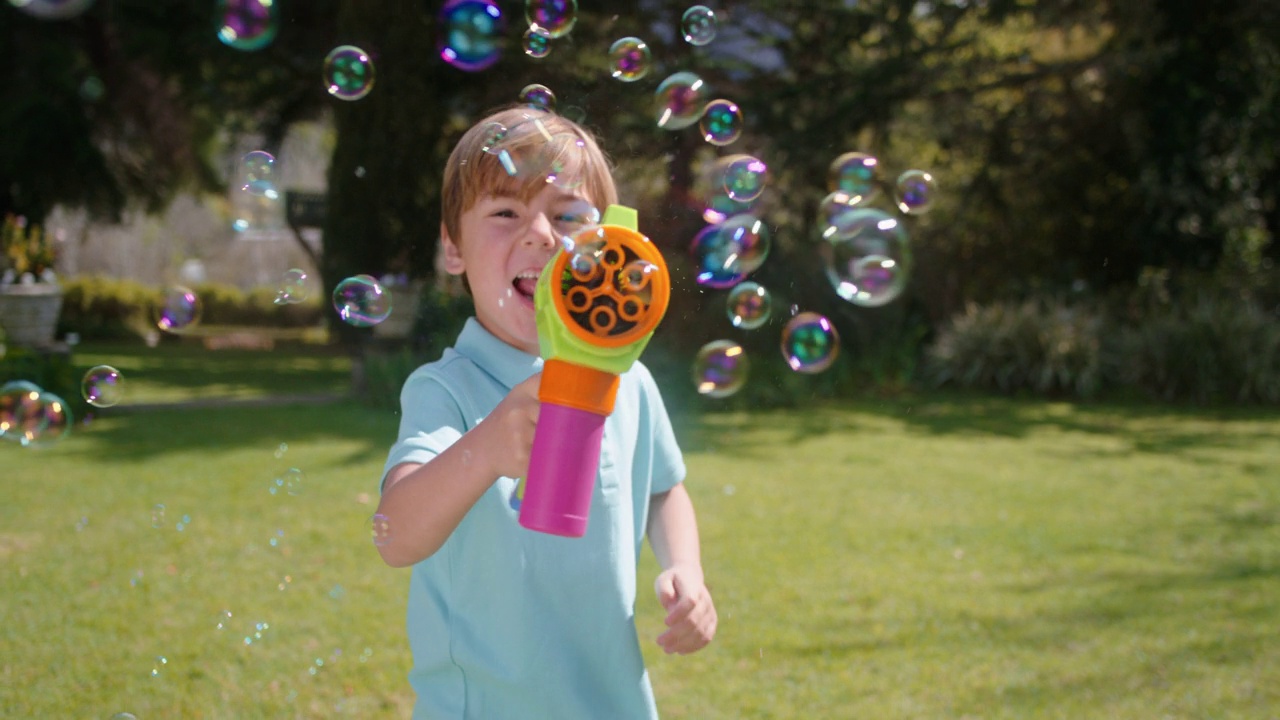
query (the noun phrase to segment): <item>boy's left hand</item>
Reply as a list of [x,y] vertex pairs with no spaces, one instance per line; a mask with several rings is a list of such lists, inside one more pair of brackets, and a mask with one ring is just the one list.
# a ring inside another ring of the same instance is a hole
[[657,642],[667,654],[675,653],[687,654],[705,647],[714,637],[717,625],[717,617],[711,595],[705,584],[701,568],[687,565],[676,565],[658,574],[654,583],[659,601],[668,612],[664,622],[669,629],[657,637]]

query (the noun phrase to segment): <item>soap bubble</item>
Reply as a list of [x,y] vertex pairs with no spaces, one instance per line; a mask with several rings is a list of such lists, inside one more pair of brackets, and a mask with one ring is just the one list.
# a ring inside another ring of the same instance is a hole
[[136,716],[131,713],[125,712],[121,712],[112,716],[110,720],[137,720]]
[[181,286],[173,286],[166,290],[155,310],[155,324],[163,331],[175,333],[189,328],[198,323],[201,312],[201,304],[197,295],[191,289]]
[[907,234],[898,220],[875,208],[855,208],[838,215],[824,235],[826,241],[820,248],[826,275],[839,296],[848,301],[864,307],[882,306],[896,298],[905,288],[911,260]]
[[729,320],[736,327],[746,330],[756,329],[767,322],[771,312],[772,302],[771,295],[764,287],[754,282],[747,281],[740,283],[732,288],[726,298],[726,307]]
[[559,38],[569,33],[577,22],[577,0],[526,0],[525,16],[529,24],[541,27],[553,38]]
[[151,513],[151,520],[153,529],[161,529],[165,524],[165,520],[166,506],[163,504],[157,504],[153,506]]
[[275,187],[275,157],[266,151],[256,150],[245,154],[241,159],[237,173],[237,183],[242,191],[257,195],[268,195],[274,192],[278,197],[278,191]]
[[371,519],[371,535],[374,545],[380,547],[385,546],[391,542],[392,538],[391,526],[389,518],[385,515],[380,513],[375,513]]
[[742,132],[744,124],[743,116],[738,106],[730,100],[716,99],[707,104],[699,124],[702,135],[705,141],[716,146],[723,146],[731,144],[739,138]]
[[718,340],[706,344],[699,351],[695,357],[692,370],[694,384],[699,393],[714,398],[723,398],[734,394],[746,383],[749,367],[749,361],[741,345],[729,340]]
[[354,101],[365,97],[374,87],[376,73],[373,61],[365,51],[357,47],[349,45],[342,45],[331,50],[325,58],[323,68],[323,81],[329,94],[343,101]]
[[440,11],[441,38],[439,44],[440,57],[447,63],[463,71],[473,72],[486,69],[498,61],[501,55],[505,19],[499,6],[494,0],[449,0]]
[[726,236],[722,231],[722,225],[707,225],[691,241],[690,251],[695,261],[696,281],[699,285],[720,289],[732,287],[742,281],[746,274],[736,267],[735,263],[726,261],[732,250],[726,241]]
[[717,20],[714,12],[705,6],[696,5],[688,8],[683,14],[681,25],[683,37],[689,43],[696,46],[702,46],[708,44],[716,37],[717,27]]
[[32,402],[28,394],[17,416],[18,443],[27,447],[37,447],[52,444],[64,438],[68,433],[73,421],[69,406],[61,397],[48,391],[41,391]]
[[922,215],[931,209],[935,194],[936,184],[933,176],[929,172],[913,169],[906,171],[899,176],[895,185],[895,191],[897,206],[904,213],[912,215]]
[[33,17],[50,20],[60,20],[73,18],[83,13],[93,5],[94,0],[10,0],[10,4],[19,10]]
[[168,662],[167,658],[163,656],[156,656],[151,673],[151,677],[155,678],[161,676],[167,666]]
[[124,379],[120,372],[111,366],[99,365],[88,370],[83,377],[81,388],[84,399],[91,405],[104,408],[114,406],[123,398]]
[[369,327],[382,322],[390,315],[392,308],[392,299],[390,291],[386,289],[374,278],[366,274],[346,278],[337,285],[333,293],[333,305],[342,320],[355,327]]
[[525,86],[521,91],[518,98],[521,103],[533,108],[549,112],[554,112],[556,103],[556,97],[553,91],[544,85],[535,83]]
[[306,272],[300,269],[294,268],[285,272],[282,276],[274,303],[278,305],[303,303],[308,297],[309,293],[306,283],[308,276]]
[[664,79],[655,92],[656,120],[658,127],[669,130],[679,130],[695,124],[700,117],[705,106],[704,95],[707,91],[706,83],[694,73],[684,71],[675,73]]
[[215,620],[215,630],[221,630],[226,629],[230,624],[233,615],[230,610],[223,610],[216,615]]
[[291,496],[297,496],[301,494],[305,480],[305,476],[303,472],[297,468],[290,468],[282,474],[283,488],[286,493]]
[[610,65],[612,77],[624,82],[634,82],[646,76],[651,66],[651,54],[649,48],[645,42],[639,38],[633,37],[624,37],[614,41],[609,50]]
[[838,335],[834,327],[826,317],[812,312],[801,312],[791,319],[784,328],[781,341],[781,348],[784,359],[792,370],[803,373],[817,373],[828,369],[833,363],[838,355],[839,343]]
[[822,230],[824,237],[836,231],[828,229],[834,227],[841,215],[852,208],[856,207],[860,198],[850,195],[841,190],[829,193],[820,203],[818,214],[818,225]]
[[771,231],[759,218],[751,214],[742,214],[730,218],[720,225],[722,246],[724,250],[722,257],[724,268],[733,274],[749,274],[759,268],[763,263],[771,248]]
[[723,177],[724,189],[730,198],[741,201],[750,201],[756,199],[762,193],[767,181],[767,165],[757,158],[746,155],[737,155],[726,158]]
[[526,55],[535,58],[540,59],[549,55],[551,51],[551,35],[544,29],[536,25],[531,27],[524,33],[523,40],[523,45]]
[[261,49],[271,43],[278,31],[278,6],[274,0],[219,0],[218,7],[219,27],[217,33],[219,40],[229,47],[243,51],[252,51]]
[[755,201],[736,200],[730,197],[720,187],[720,191],[714,193],[708,200],[702,214],[703,220],[710,224],[718,224],[735,215],[752,212],[756,205]]
[[867,154],[858,152],[849,152],[839,156],[830,164],[828,176],[830,191],[843,191],[851,197],[851,204],[860,204],[873,198],[879,191],[879,167],[877,158]]
[[25,381],[11,381],[0,387],[0,438],[20,442],[23,436],[22,428],[25,424],[25,417],[28,411],[35,409],[38,404],[42,389],[35,384]]

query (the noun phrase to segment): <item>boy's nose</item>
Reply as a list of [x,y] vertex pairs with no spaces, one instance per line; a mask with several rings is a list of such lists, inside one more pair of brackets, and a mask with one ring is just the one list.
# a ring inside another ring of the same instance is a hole
[[556,245],[555,232],[549,219],[544,213],[537,213],[533,218],[523,241],[530,246],[551,248]]

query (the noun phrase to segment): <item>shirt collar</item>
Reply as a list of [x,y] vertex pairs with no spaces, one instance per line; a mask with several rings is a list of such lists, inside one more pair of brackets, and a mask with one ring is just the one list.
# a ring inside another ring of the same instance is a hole
[[470,360],[503,385],[510,389],[542,369],[543,361],[541,357],[531,355],[499,339],[487,330],[475,317],[470,317],[466,322],[454,345],[454,350]]

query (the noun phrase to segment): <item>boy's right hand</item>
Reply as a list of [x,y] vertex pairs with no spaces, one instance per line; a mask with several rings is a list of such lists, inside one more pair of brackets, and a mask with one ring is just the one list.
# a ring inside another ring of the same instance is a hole
[[501,476],[516,478],[522,477],[527,473],[540,404],[538,396],[541,374],[536,372],[531,377],[515,386],[476,429],[484,432],[486,452],[495,478]]

